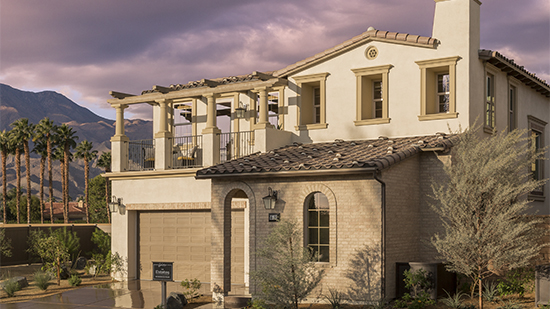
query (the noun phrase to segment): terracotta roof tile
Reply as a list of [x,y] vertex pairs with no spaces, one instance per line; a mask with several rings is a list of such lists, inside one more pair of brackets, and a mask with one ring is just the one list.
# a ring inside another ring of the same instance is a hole
[[407,158],[415,155],[425,149],[439,148],[444,149],[450,149],[455,141],[455,135],[435,134],[437,135],[399,138],[381,138],[373,140],[348,141],[338,140],[331,142],[307,144],[296,143],[265,153],[257,153],[226,162],[197,171],[197,178],[208,178],[223,174],[236,176],[244,174],[261,176],[262,173],[284,171],[321,170],[351,168],[371,168],[380,170],[388,167]]

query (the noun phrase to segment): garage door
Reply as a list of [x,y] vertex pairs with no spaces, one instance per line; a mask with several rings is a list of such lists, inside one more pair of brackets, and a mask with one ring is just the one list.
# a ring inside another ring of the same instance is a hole
[[[211,214],[209,210],[195,211],[144,211],[139,213],[139,227],[140,231],[139,240],[140,279],[152,280],[152,261],[174,262],[174,280],[180,281],[186,279],[198,278],[203,283],[210,282],[211,244]],[[232,284],[244,284],[244,210],[232,210]]]

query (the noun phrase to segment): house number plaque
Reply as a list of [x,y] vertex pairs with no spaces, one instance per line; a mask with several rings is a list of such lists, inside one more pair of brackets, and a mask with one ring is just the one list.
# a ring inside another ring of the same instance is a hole
[[280,220],[280,213],[269,213],[269,218],[268,216],[269,222],[279,222]]

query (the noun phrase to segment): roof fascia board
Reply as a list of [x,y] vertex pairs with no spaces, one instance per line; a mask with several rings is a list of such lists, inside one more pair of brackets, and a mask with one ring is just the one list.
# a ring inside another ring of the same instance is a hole
[[431,45],[391,39],[372,37],[369,36],[362,40],[360,40],[340,49],[333,52],[330,52],[323,56],[310,62],[298,66],[285,72],[286,67],[281,70],[273,73],[274,76],[283,77],[287,77],[294,74],[331,59],[340,55],[363,44],[367,44],[374,41],[401,45],[405,45],[426,48],[433,49],[437,49],[437,42]]
[[198,175],[195,176],[196,179],[205,179],[228,178],[267,178],[265,177],[274,178],[288,177],[313,176],[324,176],[345,175],[358,174],[371,173],[374,175],[379,169],[375,167],[370,167],[368,168],[357,168],[335,169],[311,170],[303,170],[281,171],[272,172],[250,173],[243,173],[233,174],[233,173]]
[[165,94],[159,93],[150,93],[128,97],[121,99],[111,99],[106,101],[112,105],[117,104],[125,104],[129,105],[133,104],[152,103],[156,100],[165,99],[179,99],[184,98],[199,97],[206,93],[220,94],[230,92],[240,92],[250,90],[259,87],[269,87],[286,86],[289,82],[283,78],[273,78],[265,81],[260,80],[248,82],[242,82],[224,85],[219,85],[215,87],[203,87],[184,89],[176,91],[172,91]]

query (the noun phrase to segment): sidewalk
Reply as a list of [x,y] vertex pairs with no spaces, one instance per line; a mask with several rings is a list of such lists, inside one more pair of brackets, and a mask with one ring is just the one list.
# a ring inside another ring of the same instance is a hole
[[[29,301],[10,304],[0,304],[0,309],[29,309],[33,308],[42,309],[52,309],[57,308],[64,309],[83,308],[81,309],[106,308],[147,308],[151,309],[160,304],[161,300],[160,286],[160,282],[135,280],[128,282],[119,282],[96,286],[77,289],[50,296],[39,298]],[[167,295],[172,291],[176,291],[179,284],[170,281],[167,286]],[[212,308],[211,303],[200,307],[202,309]]]

